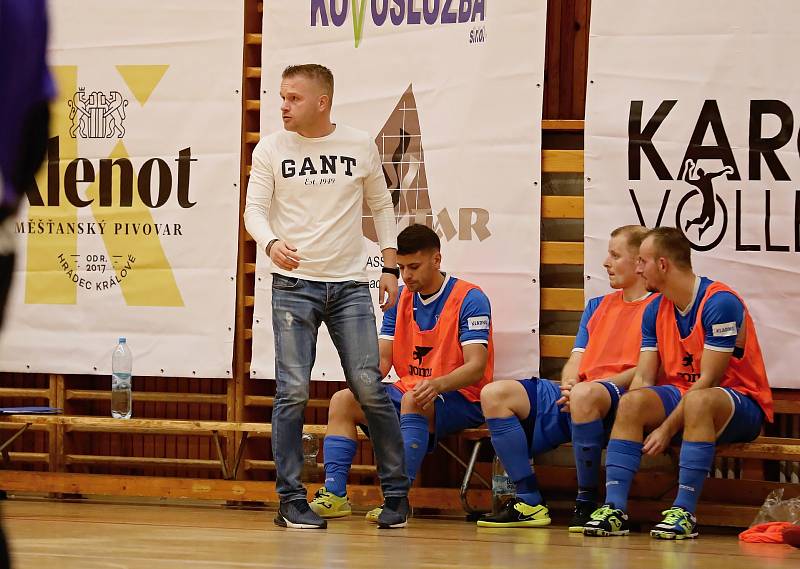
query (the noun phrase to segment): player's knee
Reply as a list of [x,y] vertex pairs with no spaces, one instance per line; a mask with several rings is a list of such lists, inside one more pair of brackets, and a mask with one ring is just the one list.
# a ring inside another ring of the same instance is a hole
[[604,387],[594,382],[579,382],[571,388],[569,396],[570,404],[570,409],[575,410],[588,410],[598,407],[602,400],[603,392],[606,391]]
[[412,391],[408,391],[403,394],[401,401],[401,413],[422,413],[422,408],[417,402]]
[[358,411],[359,406],[352,392],[348,388],[337,392],[331,397],[329,409],[329,420],[339,419],[339,420],[351,417]]
[[636,391],[632,391],[623,395],[619,402],[615,421],[632,424],[643,424],[647,415],[648,409],[650,408],[651,402],[644,392]]
[[498,381],[487,384],[481,391],[481,405],[484,415],[488,417],[494,416],[499,412],[507,410],[511,401],[514,396],[513,381]]
[[686,421],[690,421],[700,417],[713,417],[714,410],[722,403],[727,396],[722,390],[716,389],[704,389],[689,391],[683,396],[684,416]]

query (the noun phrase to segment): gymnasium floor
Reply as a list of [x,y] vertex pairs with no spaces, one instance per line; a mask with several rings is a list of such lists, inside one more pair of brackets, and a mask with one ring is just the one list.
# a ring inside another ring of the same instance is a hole
[[564,527],[504,530],[481,529],[460,520],[412,519],[408,529],[381,531],[358,516],[331,522],[327,531],[284,530],[272,524],[273,511],[225,509],[219,506],[197,506],[76,502],[12,499],[2,504],[5,527],[11,543],[15,569],[191,569],[286,568],[382,568],[429,567],[559,569],[563,568],[666,569],[716,568],[737,569],[800,567],[800,550],[784,545],[760,545],[740,544],[734,535],[716,535],[706,532],[696,541],[675,543],[654,541],[642,533],[620,538],[598,539],[569,534]]

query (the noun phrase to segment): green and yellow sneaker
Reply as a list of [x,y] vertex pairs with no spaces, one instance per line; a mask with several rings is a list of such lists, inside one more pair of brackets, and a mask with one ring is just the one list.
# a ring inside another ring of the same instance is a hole
[[662,522],[656,525],[650,532],[651,537],[658,539],[673,540],[693,539],[698,536],[696,517],[690,512],[680,507],[675,506],[662,512],[665,517]]
[[551,519],[549,515],[549,509],[544,504],[532,506],[517,498],[506,503],[498,513],[485,516],[476,522],[479,527],[502,528],[529,527],[539,527],[546,526],[551,524]]
[[323,486],[315,494],[314,498],[309,504],[310,508],[319,516],[326,519],[346,517],[352,513],[351,506],[347,497],[348,496],[340,497],[330,492]]
[[378,519],[383,510],[384,506],[382,503],[382,505],[368,511],[365,517],[366,521],[373,523],[378,523]]
[[626,535],[630,532],[628,519],[628,515],[623,511],[619,509],[615,509],[612,505],[606,504],[594,511],[591,515],[590,519],[584,527],[584,535],[601,537]]

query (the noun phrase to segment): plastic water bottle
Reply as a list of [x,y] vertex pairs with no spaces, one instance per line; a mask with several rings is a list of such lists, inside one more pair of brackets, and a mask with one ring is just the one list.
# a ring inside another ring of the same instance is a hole
[[319,440],[316,435],[308,433],[303,433],[302,438],[302,445],[304,458],[301,479],[305,482],[318,482],[319,468],[317,462],[317,457],[319,450]]
[[115,348],[112,355],[112,377],[111,410],[112,417],[120,419],[130,419],[132,412],[132,367],[133,357],[132,352],[126,341],[126,337],[120,337],[118,345]]
[[515,486],[513,482],[506,472],[499,458],[496,455],[492,464],[492,509],[493,513],[498,513],[505,503],[510,500],[515,496]]

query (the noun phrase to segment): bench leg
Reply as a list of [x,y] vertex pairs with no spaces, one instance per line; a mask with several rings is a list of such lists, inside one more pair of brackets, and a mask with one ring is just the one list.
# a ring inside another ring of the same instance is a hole
[[242,434],[241,440],[236,454],[233,466],[232,465],[231,479],[237,479],[238,470],[244,453],[245,444],[248,439],[249,433],[248,431],[244,431]]
[[480,512],[470,506],[468,501],[469,483],[474,475],[487,488],[491,489],[491,484],[484,479],[480,474],[474,471],[474,469],[481,446],[487,439],[478,439],[474,445],[468,463],[464,463],[459,456],[442,443],[438,445],[459,464],[465,469],[465,472],[460,489],[460,498],[464,511],[468,514],[475,514]]
[[219,433],[215,429],[212,433],[215,444],[216,449],[220,463],[223,479],[228,480],[230,479],[226,462],[219,438]]
[[0,451],[2,454],[4,463],[7,464],[10,462],[10,457],[7,448],[28,429],[31,425],[30,423],[26,423],[10,437],[0,445]]

